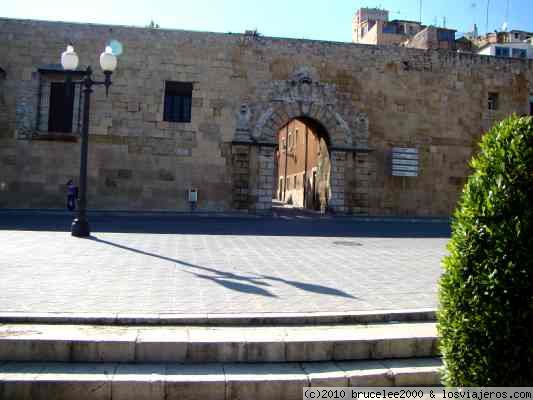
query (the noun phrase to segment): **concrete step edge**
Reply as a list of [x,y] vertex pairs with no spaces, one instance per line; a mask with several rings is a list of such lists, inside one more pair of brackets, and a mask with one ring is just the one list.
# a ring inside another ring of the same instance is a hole
[[104,362],[238,362],[246,363],[263,362],[294,362],[424,357],[439,355],[436,323],[398,323],[347,326],[343,325],[311,327],[204,327],[115,327],[76,325],[36,325],[16,324],[0,325],[0,360],[21,361]]
[[341,312],[280,313],[220,314],[205,313],[199,314],[161,313],[155,314],[99,313],[39,313],[17,312],[0,312],[0,323],[32,323],[114,325],[201,325],[224,326],[275,325],[310,325],[333,324],[359,324],[389,322],[430,322],[436,320],[436,310],[429,308],[419,309],[382,310]]
[[441,360],[433,358],[411,360],[391,360],[367,362],[256,364],[248,365],[226,363],[222,364],[183,365],[177,364],[143,364],[139,365],[103,364],[21,363],[0,363],[0,398],[34,399],[57,398],[81,398],[91,400],[115,400],[137,398],[149,398],[155,400],[182,398],[195,398],[224,400],[243,399],[301,399],[304,387],[392,386],[440,386]]

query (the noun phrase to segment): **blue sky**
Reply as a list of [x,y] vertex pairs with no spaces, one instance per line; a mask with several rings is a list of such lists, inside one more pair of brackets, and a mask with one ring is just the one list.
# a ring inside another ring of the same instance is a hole
[[[0,12],[1,17],[70,21],[141,26],[147,25],[152,19],[163,28],[223,32],[243,32],[247,29],[257,29],[262,35],[351,42],[351,20],[356,9],[365,6],[369,7],[380,6],[391,11],[391,19],[419,20],[419,0],[378,0],[374,1],[324,0],[193,0],[154,0],[150,1],[132,0],[93,0],[84,2],[57,0],[52,1],[4,0]],[[446,17],[446,26],[465,33],[477,22],[480,33],[485,32],[487,0],[422,0],[422,23],[443,25],[443,17]],[[533,31],[533,0],[489,0],[489,31],[499,29],[505,20],[509,1],[508,25],[510,29]]]

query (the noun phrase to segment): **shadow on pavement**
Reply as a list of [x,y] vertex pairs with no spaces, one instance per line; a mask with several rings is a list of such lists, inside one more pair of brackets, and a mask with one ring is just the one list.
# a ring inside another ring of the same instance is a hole
[[[299,289],[305,291],[326,295],[336,296],[355,299],[355,297],[341,290],[327,286],[288,280],[271,276],[258,275],[254,276],[247,276],[219,270],[190,263],[184,261],[137,249],[126,246],[106,240],[91,236],[90,239],[96,242],[139,254],[157,258],[175,264],[179,267],[191,268],[194,271],[185,270],[185,272],[192,274],[201,279],[210,280],[228,289],[244,293],[258,295],[268,297],[278,297],[263,287],[268,287],[272,286],[266,281],[274,281],[281,282]],[[205,274],[210,272],[212,275]]]
[[[450,223],[443,220],[416,220],[399,218],[387,220],[378,219],[372,220],[361,218],[339,217],[322,218],[305,216],[283,217],[257,217],[235,216],[222,217],[185,215],[152,216],[129,214],[131,215],[88,215],[92,231],[97,232],[173,234],[208,235],[290,236],[321,237],[345,237],[436,238],[450,238]],[[43,214],[27,212],[8,213],[0,213],[0,230],[51,231],[69,232],[73,216],[67,213]]]

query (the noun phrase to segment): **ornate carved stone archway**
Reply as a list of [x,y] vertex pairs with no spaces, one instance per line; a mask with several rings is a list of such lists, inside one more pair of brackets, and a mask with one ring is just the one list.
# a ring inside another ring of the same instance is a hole
[[[237,177],[234,173],[234,193],[237,193],[238,203],[247,195],[249,207],[259,210],[270,210],[273,187],[274,159],[274,149],[277,144],[277,133],[279,129],[295,118],[309,118],[321,124],[327,132],[331,164],[331,195],[329,205],[334,211],[342,213],[346,211],[345,200],[345,170],[346,152],[367,149],[368,133],[368,117],[350,107],[349,115],[341,115],[336,85],[319,82],[315,71],[308,67],[302,67],[295,71],[287,81],[273,81],[265,83],[258,88],[255,102],[242,103],[238,112],[234,140],[235,154],[240,154],[235,162],[239,164]],[[246,160],[244,145],[258,147],[258,172],[250,166],[250,159]],[[243,184],[246,164],[248,164],[248,174],[258,174],[249,179],[247,184]],[[342,104],[344,110],[347,104]],[[236,208],[245,208],[241,205]]]

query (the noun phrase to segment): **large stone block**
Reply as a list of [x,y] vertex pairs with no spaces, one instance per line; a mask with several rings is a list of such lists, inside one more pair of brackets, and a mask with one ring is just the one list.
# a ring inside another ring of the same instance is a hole
[[46,340],[46,339],[35,340],[35,337],[30,337],[26,340],[20,337],[15,336],[11,338],[0,338],[0,360],[9,361],[48,361],[65,362],[70,361],[71,355],[71,343],[68,341]]
[[174,363],[185,362],[188,356],[188,333],[186,329],[177,329],[171,332],[167,330],[163,332],[158,329],[142,329],[139,333],[135,347],[135,360],[138,362],[170,362]]
[[394,385],[394,378],[392,372],[382,363],[375,361],[367,361],[365,362],[340,362],[336,363],[345,373],[346,376],[351,387],[369,387],[392,386]]
[[132,399],[141,400],[165,400],[165,382],[166,366],[162,364],[146,365],[140,365],[124,364],[117,367],[112,379],[111,390],[111,398],[114,400],[128,400]]
[[226,400],[226,386],[225,373],[222,364],[183,365],[169,364],[167,366],[165,378],[165,400],[195,400],[199,399],[206,400]]
[[94,365],[86,364],[49,364],[33,379],[31,390],[32,400],[50,399],[65,400],[77,399],[84,400],[111,400],[111,380],[117,365],[111,364],[98,364]]
[[305,373],[298,364],[251,364],[247,365],[239,364],[224,365],[226,377],[227,387],[227,399],[235,400],[240,399],[250,399],[261,400],[280,399],[289,400],[302,398],[303,388],[309,386],[309,382]]
[[302,367],[307,375],[311,387],[349,387],[349,380],[345,372],[337,364],[330,362],[320,362],[318,363],[303,363]]
[[35,379],[42,371],[45,367],[40,363],[28,363],[23,365],[16,363],[0,363],[0,399],[34,400],[36,398],[34,392],[33,387]]
[[72,341],[71,361],[86,362],[133,362],[135,358],[135,348],[134,337],[123,337],[114,339],[109,337],[105,338],[101,341]]

